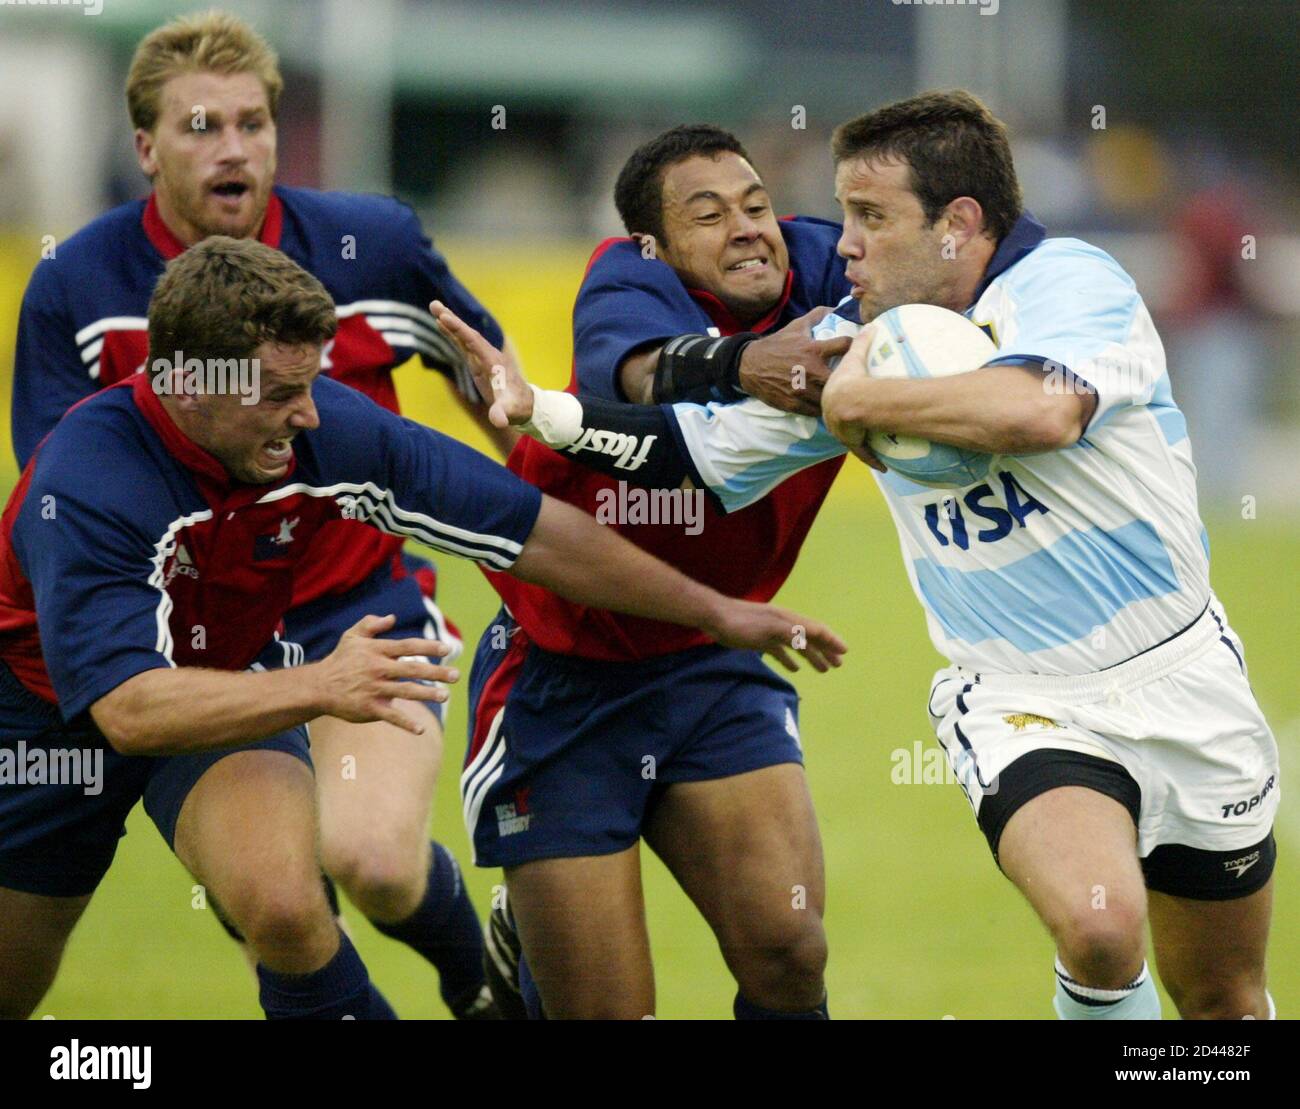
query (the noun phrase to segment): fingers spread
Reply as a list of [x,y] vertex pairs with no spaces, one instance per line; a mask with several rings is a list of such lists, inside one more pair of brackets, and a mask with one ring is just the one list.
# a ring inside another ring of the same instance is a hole
[[391,701],[384,701],[376,704],[372,710],[372,715],[378,720],[385,721],[413,734],[419,735],[425,732],[425,723],[409,716]]
[[768,647],[767,653],[776,659],[785,670],[792,672],[797,672],[799,667],[787,648],[782,644],[775,644]]

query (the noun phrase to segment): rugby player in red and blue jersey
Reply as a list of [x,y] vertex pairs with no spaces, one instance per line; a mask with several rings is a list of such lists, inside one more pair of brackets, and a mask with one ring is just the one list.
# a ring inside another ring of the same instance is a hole
[[[151,197],[115,208],[57,247],[56,255],[37,266],[26,295],[20,320],[12,405],[13,437],[21,467],[67,408],[96,390],[132,376],[146,360],[146,305],[165,263],[210,233],[254,238],[280,249],[321,280],[338,306],[339,329],[325,350],[324,371],[395,412],[398,406],[391,372],[413,354],[457,383],[453,394],[481,414],[463,362],[425,311],[431,297],[442,298],[499,344],[500,328],[450,272],[409,208],[389,198],[274,186],[277,108],[282,83],[273,52],[252,29],[228,14],[209,13],[172,22],[142,40],[126,86],[140,164],[154,185]],[[410,945],[437,966],[443,999],[455,1015],[473,1018],[489,1011],[483,988],[481,928],[454,858],[428,835],[429,808],[441,760],[443,704],[427,702],[436,719],[420,738],[387,724],[324,719],[311,733],[316,762],[337,769],[319,777],[323,866],[379,930]],[[389,636],[436,638],[459,650],[459,638],[435,602],[435,566],[402,552],[403,540],[348,521],[331,522],[299,569],[287,629],[312,661],[327,656],[343,631],[368,612],[393,612],[397,620]],[[345,776],[337,770],[363,748],[367,754],[361,773]],[[503,455],[513,440],[496,435]]]
[[[446,655],[446,645],[429,638],[375,638],[393,629],[393,614],[368,613],[318,662],[302,663],[300,649],[279,634],[299,569],[322,532],[340,518],[363,523],[551,588],[575,603],[692,624],[731,647],[767,649],[790,665],[793,646],[820,670],[837,663],[844,646],[823,626],[771,606],[734,600],[691,580],[463,445],[393,414],[320,372],[324,346],[337,331],[333,302],[321,283],[281,253],[253,240],[211,235],[170,263],[148,306],[150,368],[75,406],[38,447],[0,519],[0,743],[48,766],[98,765],[90,780],[57,776],[0,785],[0,1016],[28,1016],[54,977],[66,940],[112,860],[128,812],[139,799],[176,854],[242,933],[256,956],[261,1004],[269,1018],[392,1017],[351,943],[337,926],[318,878],[315,796],[305,724],[323,716],[389,725],[419,735],[433,722],[405,702],[439,703],[458,672],[429,660]],[[233,363],[256,373],[259,395],[214,391],[202,370]]]
[[[503,866],[528,969],[549,1017],[641,1017],[654,1011],[654,985],[640,880],[639,839],[659,853],[711,926],[739,988],[734,1008],[738,1018],[824,1019],[823,863],[818,831],[802,765],[795,690],[751,652],[722,648],[689,630],[576,604],[542,588],[491,575],[507,607],[479,644],[471,681],[473,719],[461,795],[479,866]],[[744,389],[793,411],[816,411],[827,358],[848,349],[844,341],[813,342],[810,326],[851,289],[835,251],[840,227],[814,218],[776,219],[762,182],[737,138],[713,126],[676,127],[637,149],[620,174],[614,197],[631,239],[610,240],[597,249],[576,300],[573,391],[614,402],[739,397]],[[727,516],[705,505],[699,527],[609,519],[601,509],[617,501],[617,483],[528,438],[514,449],[508,467],[548,493],[606,521],[638,545],[729,595],[767,601],[784,582],[841,461],[808,468],[744,511]],[[494,913],[491,943],[511,943],[500,914]]]

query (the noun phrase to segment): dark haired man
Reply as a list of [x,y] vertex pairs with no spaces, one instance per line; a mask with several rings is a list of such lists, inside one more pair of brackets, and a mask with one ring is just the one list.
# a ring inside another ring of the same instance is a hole
[[[817,669],[837,664],[842,645],[821,626],[771,606],[735,601],[685,577],[459,443],[401,418],[320,373],[323,346],[338,330],[333,303],[322,285],[284,255],[253,240],[211,236],[170,263],[150,302],[151,368],[75,406],[37,448],[7,506],[0,527],[0,744],[41,751],[51,763],[64,752],[83,753],[103,769],[93,780],[0,785],[0,1016],[26,1017],[51,983],[68,936],[110,864],[128,812],[140,798],[170,847],[241,931],[258,960],[261,1002],[269,1018],[392,1018],[354,948],[335,923],[318,878],[314,785],[304,725],[319,716],[388,724],[419,736],[431,722],[402,703],[443,701],[457,671],[427,660],[447,654],[446,644],[426,638],[377,638],[393,627],[393,615],[365,615],[320,662],[302,664],[302,650],[277,634],[310,542],[334,520],[354,520],[540,583],[580,603],[699,625],[721,642],[772,652],[788,664],[792,636]],[[259,395],[206,392],[188,365],[255,359]]]
[[[927,709],[999,866],[1027,898],[1058,944],[1056,1012],[1066,1019],[1158,1019],[1160,1004],[1145,958],[1148,918],[1161,975],[1183,1018],[1273,1016],[1265,979],[1278,773],[1277,745],[1246,681],[1243,649],[1209,586],[1208,541],[1196,509],[1195,476],[1185,422],[1173,400],[1159,338],[1131,279],[1107,254],[1076,239],[1051,239],[1023,209],[1005,128],[972,95],[926,93],[850,121],[835,131],[836,190],[846,219],[839,245],[854,292],[813,334],[858,336],[822,393],[825,423],[752,405],[674,405],[634,422],[617,405],[530,389],[504,369],[488,380],[498,354],[445,313],[439,318],[473,354],[481,388],[496,389],[493,419],[514,421],[589,465],[608,468],[607,459],[577,447],[595,431],[632,431],[657,440],[633,479],[705,487],[727,508],[741,510],[801,469],[862,446],[868,429],[923,438],[995,455],[988,479],[959,490],[934,489],[886,472],[878,477],[936,648],[954,663],[935,676]],[[991,334],[999,354],[980,370],[956,377],[878,381],[865,373],[871,331],[859,322],[908,302],[935,304],[964,314]]]
[[[478,864],[503,867],[523,946],[548,1016],[640,1018],[654,1011],[654,985],[640,880],[640,839],[660,855],[712,927],[738,988],[734,1009],[738,1018],[824,1018],[823,858],[803,768],[794,690],[748,652],[722,649],[665,625],[571,604],[553,593],[492,576],[507,608],[481,640],[472,675],[471,737],[461,789]],[[630,237],[601,243],[592,258],[574,309],[574,390],[638,413],[656,415],[651,398],[743,399],[749,389],[789,408],[814,410],[827,358],[845,349],[842,341],[814,343],[809,326],[849,291],[834,248],[839,226],[812,218],[777,219],[760,177],[736,138],[714,126],[677,126],[637,149],[620,174],[614,195]],[[695,525],[606,512],[626,487],[620,470],[605,478],[528,439],[510,456],[509,468],[549,493],[609,522],[628,539],[729,595],[766,600],[781,586],[839,467],[839,459],[807,471],[755,507],[727,518],[693,495],[701,514]]]

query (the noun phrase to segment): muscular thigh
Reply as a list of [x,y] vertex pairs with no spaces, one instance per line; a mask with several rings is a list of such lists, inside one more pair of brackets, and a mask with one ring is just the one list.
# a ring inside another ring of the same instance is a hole
[[1136,851],[1136,829],[1129,811],[1118,801],[1092,789],[1078,786],[1063,786],[1039,794],[1017,809],[1009,818],[998,841],[998,860],[1006,876],[1014,882],[1054,934],[1093,914],[1124,914],[1126,924],[1140,926],[1145,913],[1145,889]]
[[252,750],[236,752],[214,763],[201,776],[186,797],[176,823],[174,851],[189,871],[224,903],[235,889],[251,880],[273,879],[286,883],[304,880],[320,892],[316,844],[315,787],[311,769],[297,757],[281,751]]
[[764,942],[764,934],[782,933],[798,920],[791,914],[808,911],[820,918],[824,910],[825,889],[822,847],[804,771],[798,763],[785,763],[724,778],[671,784],[664,789],[646,824],[645,837],[701,911],[723,942]]
[[91,899],[91,895],[68,897],[46,896],[0,887],[0,1018],[21,1020],[30,1014],[52,982],[69,936]]
[[1268,1015],[1263,997],[1266,949],[1271,920],[1273,885],[1271,881],[1247,897],[1225,900],[1198,900],[1152,891],[1148,897],[1153,942],[1160,976],[1183,1016],[1208,1016],[1234,1018]]
[[328,862],[332,844],[339,839],[356,839],[418,850],[427,837],[431,803],[442,755],[443,735],[435,716],[419,702],[401,702],[402,710],[425,723],[425,733],[417,736],[385,722],[356,724],[328,717],[320,718],[311,725],[311,747],[320,804],[321,834]]
[[546,1014],[551,1018],[614,1018],[637,1019],[654,1013],[654,983],[645,920],[638,845],[610,855],[538,860],[505,869],[510,897],[525,955],[539,991]]

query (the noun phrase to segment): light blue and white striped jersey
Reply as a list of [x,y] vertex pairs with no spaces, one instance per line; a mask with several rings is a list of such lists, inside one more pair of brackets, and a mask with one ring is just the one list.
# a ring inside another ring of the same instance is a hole
[[[1172,398],[1161,341],[1131,278],[1105,252],[1077,239],[1046,239],[989,278],[965,315],[991,334],[1000,360],[1044,362],[1047,382],[1064,384],[1064,368],[1096,387],[1098,406],[1081,440],[1068,449],[1027,456],[996,458],[986,479],[961,489],[935,489],[889,473],[875,475],[894,518],[909,578],[925,610],[933,643],[951,661],[978,671],[1070,675],[1096,671],[1132,657],[1188,627],[1210,599],[1208,541],[1197,511],[1195,475],[1185,421]],[[845,451],[818,419],[781,413],[754,400],[732,405],[674,405],[677,422],[701,478],[730,511],[749,505],[794,471]],[[819,338],[858,333],[856,305],[847,300],[814,331]]]

